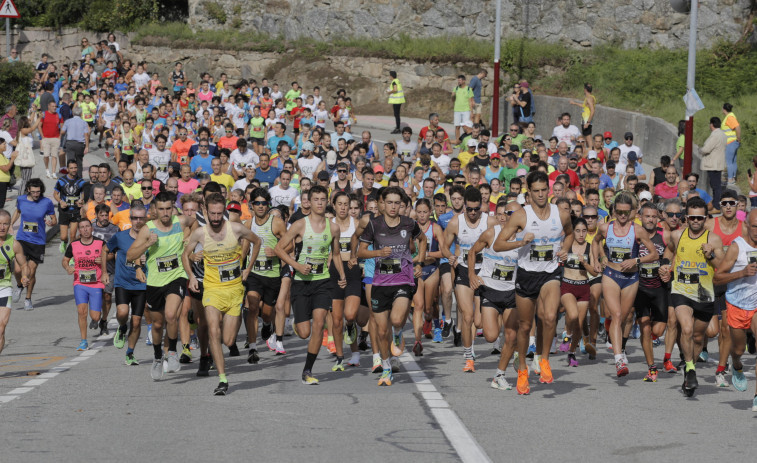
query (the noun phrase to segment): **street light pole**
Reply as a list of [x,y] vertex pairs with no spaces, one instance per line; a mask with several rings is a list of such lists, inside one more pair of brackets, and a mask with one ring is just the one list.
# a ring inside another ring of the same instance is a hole
[[[687,90],[693,90],[695,86],[696,47],[697,29],[697,22],[698,0],[691,0],[690,11],[690,22],[687,79]],[[693,126],[694,117],[691,115],[686,118],[685,127],[684,163],[683,176],[687,175],[691,172],[692,168],[693,138]]]
[[494,61],[493,97],[492,108],[492,114],[491,133],[492,137],[496,137],[498,134],[499,120],[499,109],[500,103],[499,99],[500,77],[500,57],[501,35],[501,0],[496,0],[496,7],[495,34]]

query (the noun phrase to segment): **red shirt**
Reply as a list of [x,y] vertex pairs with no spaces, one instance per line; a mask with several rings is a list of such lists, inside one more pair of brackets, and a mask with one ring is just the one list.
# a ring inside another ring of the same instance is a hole
[[561,172],[558,170],[553,171],[549,176],[549,179],[554,182],[559,175],[563,174],[567,174],[570,178],[570,185],[571,189],[579,187],[579,179],[577,174],[569,169],[565,172]]
[[[420,131],[419,136],[420,139],[424,139],[426,135],[426,134],[430,128],[430,126],[425,126],[427,127],[423,127]],[[447,133],[441,127],[437,127],[437,129],[433,129],[434,131],[435,132],[441,129],[444,133],[444,138],[445,140],[449,138]],[[436,133],[433,134],[436,135]]]
[[291,116],[295,117],[294,118],[294,123],[293,125],[294,129],[299,129],[300,127],[301,114],[304,112],[304,107],[294,107],[290,112]]
[[60,132],[61,120],[57,113],[50,113],[48,110],[43,113],[41,124],[41,130],[44,138],[60,138]]
[[666,181],[656,185],[654,189],[654,193],[664,199],[669,199],[674,198],[678,196],[678,187],[677,183],[672,186],[668,186]]
[[237,142],[239,138],[236,136],[229,137],[225,136],[219,139],[217,143],[218,150],[225,148],[231,151],[237,149]]

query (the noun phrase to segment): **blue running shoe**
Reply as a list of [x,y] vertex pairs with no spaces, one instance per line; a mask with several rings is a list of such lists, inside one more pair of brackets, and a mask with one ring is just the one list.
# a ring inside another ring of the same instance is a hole
[[752,411],[755,412],[757,412],[757,397],[756,395],[753,399]]
[[535,344],[530,344],[528,348],[527,357],[528,358],[533,358],[534,354],[535,354],[536,348]]
[[434,328],[433,331],[433,337],[432,342],[437,343],[442,343],[443,339],[442,334],[442,329],[440,328]]
[[584,341],[583,338],[582,338],[579,345],[580,352],[585,355],[587,353],[585,347]]
[[78,347],[77,346],[77,351],[84,351],[88,350],[88,343],[86,339],[82,339],[80,343]]
[[732,379],[731,382],[736,390],[744,392],[747,388],[747,380],[743,372],[737,370],[731,366]]

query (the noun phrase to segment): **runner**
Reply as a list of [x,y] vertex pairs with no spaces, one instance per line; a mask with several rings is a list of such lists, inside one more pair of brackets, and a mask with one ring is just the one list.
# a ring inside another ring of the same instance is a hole
[[[461,325],[462,343],[464,350],[464,372],[475,372],[473,344],[475,337],[475,330],[481,327],[480,301],[479,294],[472,289],[468,276],[468,253],[476,241],[485,231],[496,223],[496,219],[487,215],[482,216],[482,199],[480,191],[476,188],[468,188],[464,193],[465,213],[454,217],[450,220],[445,230],[445,241],[456,245],[455,254],[456,258],[451,260],[452,266],[455,270],[455,293],[458,311],[458,320]],[[475,256],[475,272],[480,270],[483,258],[480,253]]]
[[[62,265],[68,274],[74,276],[74,294],[78,315],[78,322],[81,338],[77,351],[84,351],[89,348],[86,331],[87,327],[87,312],[93,321],[99,322],[101,315],[104,285],[110,281],[106,270],[107,260],[104,250],[105,243],[92,235],[92,223],[87,218],[81,218],[78,225],[80,238],[69,244],[62,260]],[[70,264],[73,258],[73,265]]]
[[686,203],[687,227],[673,232],[667,244],[664,257],[670,259],[675,259],[673,266],[668,265],[660,267],[660,275],[663,281],[672,281],[671,304],[674,308],[680,327],[680,335],[679,344],[685,360],[685,377],[682,387],[685,396],[691,397],[698,386],[695,365],[695,360],[701,351],[704,334],[714,314],[714,293],[713,280],[714,268],[719,266],[724,255],[722,241],[719,236],[705,229],[707,209],[706,203],[700,197],[693,197]]
[[149,221],[140,231],[132,245],[127,252],[127,261],[141,265],[141,255],[147,252],[146,265],[148,270],[146,284],[147,297],[146,302],[152,321],[152,343],[154,351],[154,359],[151,369],[151,376],[154,381],[162,380],[164,373],[163,362],[164,358],[162,345],[164,324],[168,341],[168,353],[166,357],[165,371],[170,373],[179,371],[181,367],[177,351],[178,333],[178,321],[181,303],[187,286],[186,274],[180,263],[180,257],[184,250],[184,238],[196,218],[174,215],[175,196],[168,192],[161,192],[155,198],[154,203],[158,219]]
[[202,243],[204,264],[203,295],[202,303],[205,308],[205,320],[208,326],[211,354],[219,375],[219,384],[214,391],[214,395],[226,395],[228,388],[225,366],[221,342],[228,346],[235,344],[235,339],[240,320],[241,308],[244,298],[244,282],[249,271],[249,267],[243,272],[241,266],[243,252],[240,242],[243,238],[254,245],[250,257],[250,263],[257,259],[262,240],[242,223],[224,220],[226,201],[219,193],[212,193],[205,200],[207,225],[196,228],[189,236],[188,244],[184,247],[182,258],[184,269],[190,275],[189,288],[196,293],[199,289],[198,282],[191,270],[189,255],[199,243]]
[[[125,359],[125,365],[140,365],[133,353],[141,331],[141,321],[144,314],[146,293],[146,277],[144,264],[145,258],[141,256],[141,265],[136,265],[126,260],[126,254],[146,222],[148,212],[138,199],[130,204],[129,215],[132,227],[114,234],[106,243],[107,252],[115,254],[115,275],[114,282],[117,312],[116,317],[119,326],[114,336],[114,346],[121,350],[128,341]],[[131,331],[127,334],[129,318]]]
[[529,174],[526,180],[530,203],[521,210],[515,211],[491,248],[496,252],[507,251],[507,242],[518,232],[522,232],[525,243],[519,248],[518,259],[519,270],[516,279],[516,305],[519,320],[518,337],[519,369],[516,388],[519,394],[530,394],[526,362],[529,337],[535,314],[537,318],[537,345],[533,363],[542,383],[551,383],[553,378],[549,361],[549,351],[555,334],[556,320],[560,294],[560,275],[559,262],[565,262],[573,241],[573,230],[569,213],[548,202],[549,196],[549,179],[545,172],[537,171]]
[[58,206],[61,243],[59,248],[61,253],[65,252],[68,243],[72,242],[77,236],[78,219],[80,218],[80,209],[82,205],[82,194],[84,186],[86,182],[78,176],[78,165],[74,159],[70,159],[67,164],[67,170],[66,175],[59,177],[54,187],[53,197]]
[[[107,270],[109,278],[103,289],[102,315],[99,322],[100,336],[108,334],[107,322],[112,302],[113,295],[115,267],[114,255],[111,252],[108,256]],[[107,205],[101,204],[96,207],[96,220],[92,225],[92,235],[106,243],[119,231],[118,227],[108,221],[111,214],[111,208]]]
[[[714,283],[718,285],[727,284],[726,299],[728,324],[731,332],[732,348],[731,352],[732,360],[732,381],[734,388],[740,391],[745,391],[747,387],[747,380],[743,372],[743,364],[741,358],[744,352],[747,341],[746,333],[750,332],[757,336],[757,209],[752,209],[746,219],[746,233],[742,236],[734,238],[714,276]],[[757,389],[752,401],[752,411],[757,413]]]
[[[318,380],[312,375],[312,369],[321,345],[320,335],[323,331],[327,312],[331,306],[331,286],[329,270],[326,264],[330,256],[330,250],[335,256],[339,251],[339,228],[325,219],[325,211],[328,200],[328,191],[323,187],[316,185],[309,190],[311,210],[309,215],[296,221],[276,244],[275,251],[280,260],[291,266],[296,271],[292,288],[292,301],[297,335],[302,339],[310,337],[305,365],[302,374],[302,383],[308,385],[318,385]],[[289,255],[286,248],[295,239],[302,241],[302,249],[296,260]],[[341,259],[333,259],[339,275],[339,287],[345,288],[347,283],[342,265]]]
[[[384,211],[382,215],[370,219],[361,236],[358,258],[374,258],[376,262],[376,272],[372,281],[371,300],[373,315],[376,325],[376,338],[371,340],[379,344],[383,372],[378,382],[378,386],[391,386],[393,380],[392,365],[390,358],[389,324],[394,328],[393,345],[398,348],[402,340],[402,328],[406,321],[414,284],[413,278],[421,276],[422,270],[421,262],[425,261],[426,247],[426,238],[415,221],[399,214],[404,194],[398,187],[389,187],[382,190],[381,197],[384,203]],[[411,242],[418,239],[418,261],[414,264],[411,255]],[[372,243],[374,250],[367,250]]]
[[21,224],[15,238],[21,245],[28,264],[28,276],[29,280],[27,285],[23,285],[20,265],[13,268],[17,284],[13,291],[13,302],[17,302],[21,299],[22,290],[26,288],[26,297],[24,303],[24,310],[30,311],[34,309],[31,298],[36,281],[36,271],[38,266],[44,262],[44,255],[47,238],[46,233],[46,226],[53,227],[57,223],[53,202],[48,198],[44,197],[45,185],[39,178],[32,178],[26,183],[25,194],[18,197],[16,207],[11,220],[11,229],[20,217]]
[[[596,346],[598,333],[601,325],[605,320],[600,317],[599,308],[599,304],[601,297],[601,285],[602,275],[592,276],[589,281],[590,287],[590,299],[588,307],[588,312],[589,320],[588,327],[582,326],[584,337],[582,340],[582,353],[585,349],[590,361],[596,359]],[[581,217],[586,220],[587,228],[586,241],[591,245],[598,231],[599,218],[598,207],[588,205],[584,207]],[[597,198],[600,196],[596,193]]]
[[21,245],[9,232],[11,228],[11,214],[4,209],[0,209],[0,352],[1,354],[5,344],[5,332],[8,324],[11,311],[12,288],[11,277],[11,267],[15,267],[19,269],[21,273],[21,280],[22,286],[26,286],[29,282],[27,262]]

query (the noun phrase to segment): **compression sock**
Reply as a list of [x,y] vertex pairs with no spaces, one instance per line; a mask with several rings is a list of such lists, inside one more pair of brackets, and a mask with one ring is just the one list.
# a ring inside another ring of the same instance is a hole
[[219,382],[224,383],[228,383],[227,378],[225,374],[219,374]]
[[685,371],[687,372],[691,370],[695,370],[695,363],[692,361],[686,361],[686,366]]
[[468,360],[473,358],[472,346],[468,347],[464,347],[464,359]]
[[162,343],[153,343],[154,353],[154,355],[155,359],[159,360],[163,358],[163,352]]
[[437,329],[441,327],[440,324],[440,320],[438,319],[434,319],[433,321],[433,325],[434,329]]
[[177,345],[178,341],[178,338],[173,339],[169,338],[168,337],[169,345],[168,351],[171,352],[176,352]]
[[133,348],[127,348],[126,353],[127,356],[129,356],[133,354],[134,350]]
[[621,350],[625,351],[627,342],[629,338],[625,337],[622,340],[622,346]]
[[125,324],[119,326],[119,332],[122,334],[126,333],[127,329],[127,325]]
[[724,371],[726,370],[725,366],[718,365],[717,370],[716,368],[716,373],[726,372]]
[[312,368],[317,357],[317,353],[315,354],[308,352],[306,358],[305,366],[303,371],[312,371]]
[[671,359],[671,353],[665,353],[664,356],[664,361],[672,360]]

